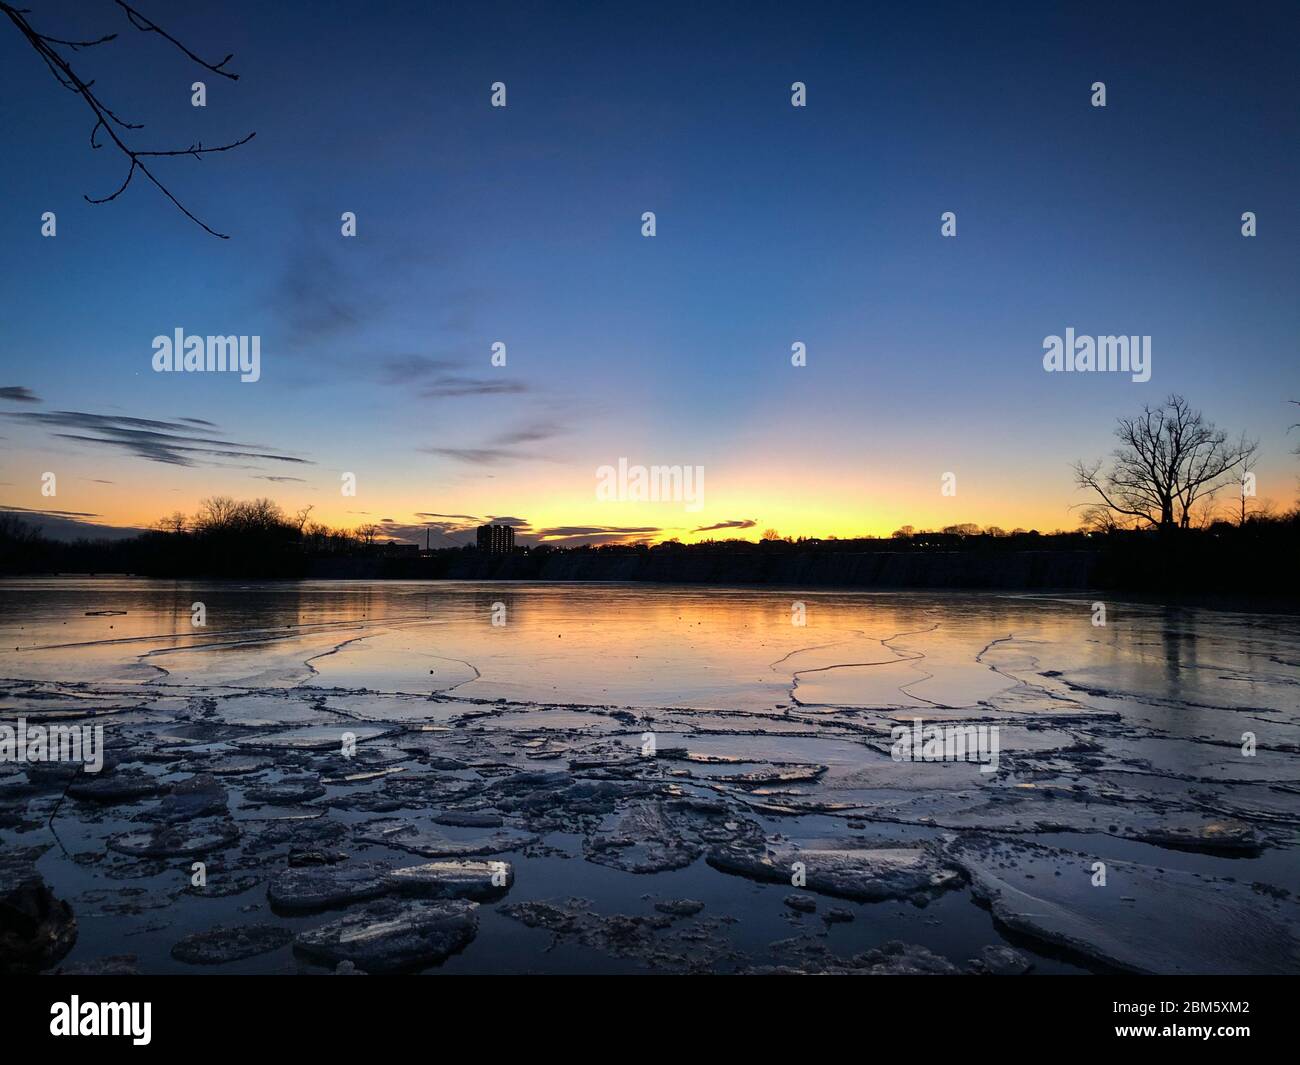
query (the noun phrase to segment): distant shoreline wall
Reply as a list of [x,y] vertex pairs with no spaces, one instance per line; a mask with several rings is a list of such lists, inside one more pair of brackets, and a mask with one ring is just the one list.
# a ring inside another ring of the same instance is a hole
[[1265,534],[1188,534],[1175,537],[1127,535],[1102,538],[1076,546],[1047,544],[1020,549],[999,538],[956,546],[865,547],[839,542],[704,545],[585,549],[537,548],[495,555],[471,549],[439,550],[424,556],[377,548],[367,553],[327,557],[305,555],[293,545],[258,551],[155,534],[124,545],[76,545],[60,553],[47,544],[34,558],[0,552],[0,572],[11,574],[115,573],[167,579],[342,580],[501,580],[567,582],[633,582],[798,588],[937,589],[1135,593],[1158,595],[1162,601],[1222,599],[1277,602],[1288,610],[1300,606],[1300,566],[1296,566],[1296,539],[1288,528],[1267,528]]
[[684,583],[717,583],[898,588],[1088,588],[1096,559],[1091,553],[1046,551],[990,554],[970,552],[873,552],[765,557],[751,553],[737,556],[674,557],[670,555],[585,560],[572,554],[549,560],[543,568],[543,580],[621,580]]
[[1074,551],[975,552],[971,551],[888,552],[744,552],[652,551],[632,553],[569,552],[497,554],[464,553],[433,573],[423,559],[340,559],[310,566],[307,577],[347,579],[375,578],[621,582],[803,586],[814,587],[1045,589],[1082,590],[1096,587],[1100,552]]

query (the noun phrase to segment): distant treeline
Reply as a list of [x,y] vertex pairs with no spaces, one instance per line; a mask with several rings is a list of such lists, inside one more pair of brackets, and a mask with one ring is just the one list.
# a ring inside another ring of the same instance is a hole
[[436,551],[431,558],[387,560],[374,575],[462,579],[640,581],[672,583],[753,584],[810,587],[1121,590],[1176,596],[1257,597],[1300,602],[1300,569],[1295,562],[1300,541],[1300,515],[1281,518],[1252,518],[1242,525],[1219,524],[1203,530],[1179,530],[1171,533],[1127,531],[990,534],[921,533],[887,538],[719,541],[690,545],[610,546],[555,549],[543,547],[504,556],[469,550]]
[[509,554],[489,554],[468,546],[420,552],[415,545],[384,542],[376,525],[345,532],[309,522],[305,511],[290,519],[271,501],[208,500],[194,518],[177,515],[132,539],[60,542],[47,539],[14,515],[0,515],[0,574],[107,573],[173,578],[610,580],[803,586],[1112,589],[1195,595],[1266,595],[1272,598],[1300,598],[1300,509],[1281,516],[1252,515],[1237,523],[1219,521],[1200,529],[1055,532],[980,530],[971,524],[934,532],[901,529],[889,538],[807,539],[721,540],[688,545],[672,541],[658,544],[520,548]]
[[308,521],[309,507],[291,518],[272,500],[237,501],[224,496],[205,499],[193,517],[177,512],[136,537],[113,540],[51,541],[14,514],[0,514],[0,573],[123,573],[159,577],[295,578],[305,576],[313,559],[356,556],[375,549],[379,526],[363,526],[355,530],[338,530]]

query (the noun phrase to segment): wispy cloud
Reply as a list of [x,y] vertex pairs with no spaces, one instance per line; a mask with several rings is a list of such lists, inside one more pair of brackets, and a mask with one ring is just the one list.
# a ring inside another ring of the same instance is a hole
[[122,539],[137,535],[144,530],[132,527],[122,527],[99,524],[96,520],[100,515],[88,512],[31,509],[19,506],[0,504],[0,515],[9,514],[30,526],[46,537],[57,540],[70,541],[81,539]]
[[218,438],[213,435],[216,429],[199,426],[200,419],[181,419],[172,421],[72,411],[43,411],[39,412],[0,412],[0,416],[42,427],[56,437],[124,451],[147,460],[176,466],[227,466],[229,459],[242,458],[311,465],[309,459],[262,450],[260,445]]
[[646,541],[664,532],[663,528],[648,526],[635,527],[601,526],[594,525],[580,526],[551,526],[536,530],[538,541],[554,546],[568,546],[636,543]]
[[380,290],[372,283],[367,285],[365,273],[350,267],[345,258],[319,241],[303,237],[291,251],[288,262],[271,294],[270,302],[295,337],[310,341],[320,341],[354,329],[364,320],[367,304],[373,309]]
[[84,519],[100,517],[97,513],[50,509],[36,509],[6,504],[0,504],[0,510],[6,511],[21,512],[34,515],[56,516],[63,518],[72,518]]
[[506,446],[510,446],[528,443],[535,443],[550,439],[567,431],[567,427],[555,421],[537,421],[522,426],[516,429],[507,431],[494,438],[494,443]]
[[420,391],[420,396],[424,398],[451,398],[455,397],[523,394],[530,390],[528,384],[515,379],[495,379],[449,374],[438,378]]
[[267,291],[265,305],[299,354],[309,357],[318,371],[322,359],[334,359],[340,367],[356,361],[359,347],[375,336],[375,324],[382,322],[388,335],[414,335],[417,330],[426,334],[430,328],[464,333],[478,308],[491,294],[458,286],[448,274],[450,263],[446,247],[409,235],[392,234],[382,242],[321,239],[318,216],[312,214],[298,228],[299,238],[287,249],[278,280]]
[[567,431],[565,427],[554,421],[535,421],[495,435],[482,446],[474,447],[429,446],[419,449],[426,453],[445,456],[456,461],[480,465],[492,465],[518,461],[555,461],[531,448],[523,449],[520,445],[540,443]]
[[741,519],[724,521],[694,529],[691,533],[696,533],[727,529],[747,529],[755,527],[758,522],[754,519]]
[[2,386],[0,390],[0,399],[16,402],[29,403],[41,403],[41,398],[25,386]]
[[444,456],[457,461],[483,465],[495,464],[534,457],[507,449],[486,448],[429,447],[420,449],[426,453]]
[[475,365],[469,359],[413,354],[401,354],[379,359],[377,376],[380,383],[407,389],[417,388],[419,397],[432,399],[476,396],[525,394],[534,390],[528,384],[514,377],[507,377],[504,372],[485,376],[475,375],[472,371]]

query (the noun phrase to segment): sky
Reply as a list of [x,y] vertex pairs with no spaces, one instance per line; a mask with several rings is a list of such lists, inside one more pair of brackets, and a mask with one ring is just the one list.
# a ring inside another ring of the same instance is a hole
[[[1049,531],[1079,524],[1071,463],[1108,453],[1116,419],[1178,392],[1222,428],[1259,439],[1258,495],[1286,508],[1296,500],[1300,370],[1300,68],[1292,56],[1300,12],[1294,4],[692,4],[140,3],[138,8],[198,55],[239,74],[233,82],[198,67],[159,35],[138,32],[111,1],[30,2],[32,26],[64,40],[119,32],[117,40],[64,55],[132,129],[123,138],[146,151],[255,139],[227,153],[153,160],[153,170],[190,211],[230,239],[210,237],[139,176],[112,202],[87,204],[119,187],[130,165],[110,146],[90,148],[91,117],[6,19],[0,25],[0,502],[67,536],[94,527],[143,527],[212,495],[267,497],[335,527],[379,523],[394,537],[465,544],[480,520],[509,519],[527,544],[721,537],[879,535],[964,522]],[[1151,336],[1152,378],[1044,371],[1043,339],[1066,332]],[[261,376],[153,372],[154,336],[185,333],[260,336]],[[599,499],[597,469],[618,464],[704,468],[700,504]],[[206,82],[207,107],[191,106],[193,81]],[[793,82],[806,84],[806,107],[791,106]],[[506,107],[491,106],[493,82],[506,84]],[[956,214],[956,237],[941,236],[943,212]],[[42,236],[42,213],[55,212],[57,236]],[[344,211],[356,213],[356,237],[341,235]],[[1257,216],[1257,236],[1241,235],[1244,211]],[[807,365],[791,365],[793,343],[806,344]],[[1092,106],[1095,81],[1106,83],[1106,107]]]

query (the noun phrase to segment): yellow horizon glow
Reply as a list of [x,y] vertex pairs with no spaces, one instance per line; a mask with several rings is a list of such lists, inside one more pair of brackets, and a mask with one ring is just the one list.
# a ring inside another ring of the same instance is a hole
[[[921,484],[900,475],[860,490],[844,484],[838,471],[826,470],[815,478],[803,471],[751,468],[706,482],[703,507],[692,513],[681,503],[597,502],[589,473],[562,470],[547,477],[480,477],[462,484],[434,486],[414,497],[407,477],[394,471],[383,476],[358,471],[358,496],[343,498],[332,484],[252,482],[246,471],[149,467],[149,488],[139,491],[140,464],[119,458],[110,467],[77,457],[60,459],[57,495],[48,498],[40,492],[42,470],[50,468],[52,456],[24,455],[6,467],[6,504],[38,511],[64,511],[103,526],[148,528],[176,510],[193,516],[203,498],[224,494],[237,499],[271,498],[289,515],[311,505],[310,521],[351,530],[368,523],[416,526],[425,521],[418,513],[516,517],[528,521],[524,536],[555,527],[648,528],[653,532],[626,534],[626,541],[697,543],[710,538],[758,541],[766,529],[774,527],[782,538],[886,537],[902,526],[933,530],[961,523],[1048,532],[1078,528],[1078,505],[1088,501],[1065,477],[1012,478],[976,483],[973,477],[960,482],[957,497],[942,497],[937,476]],[[753,519],[752,527],[706,530],[702,526]],[[463,520],[461,524],[471,530],[478,520]],[[578,544],[594,538],[570,539],[562,542]]]

